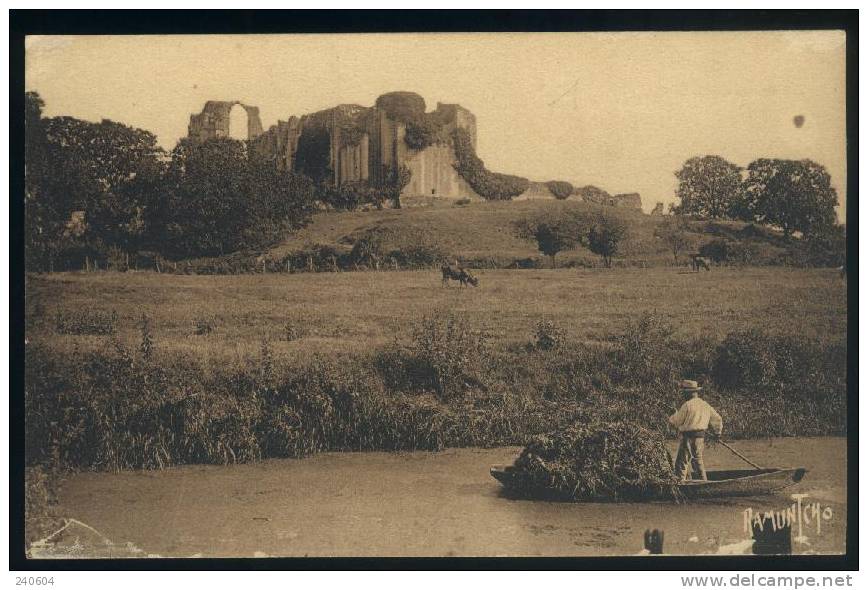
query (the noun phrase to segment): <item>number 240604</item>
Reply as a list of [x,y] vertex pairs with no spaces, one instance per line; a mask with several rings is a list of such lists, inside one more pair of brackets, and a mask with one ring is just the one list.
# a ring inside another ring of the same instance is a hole
[[16,576],[16,586],[54,586],[54,577],[36,577]]

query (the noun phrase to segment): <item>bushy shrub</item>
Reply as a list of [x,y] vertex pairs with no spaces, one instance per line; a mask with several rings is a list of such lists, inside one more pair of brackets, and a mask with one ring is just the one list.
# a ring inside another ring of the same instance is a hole
[[777,371],[773,339],[758,328],[729,334],[718,347],[713,369],[713,376],[716,383],[722,387],[729,389],[735,389],[747,387],[771,387],[777,382]]
[[674,340],[672,344],[674,348],[673,353],[673,358],[677,359],[681,374],[686,377],[701,382],[705,382],[711,377],[720,338],[707,334],[696,337],[682,340]]
[[[594,399],[598,400],[613,388],[611,370],[613,366],[613,360],[611,352],[598,346],[580,345],[574,348],[562,347],[554,357],[546,364],[541,391],[544,398],[551,401],[583,403]],[[610,407],[605,402],[599,407]]]
[[772,335],[756,329],[729,333],[715,351],[713,378],[720,386],[730,390],[747,388],[772,389],[812,389],[839,386],[845,389],[846,361],[846,346],[833,344],[823,345],[803,339],[796,335]]
[[374,230],[365,233],[356,240],[349,255],[349,259],[353,264],[369,268],[379,269],[387,257],[385,239],[381,232]]
[[327,182],[320,184],[316,190],[316,198],[322,203],[339,210],[355,210],[364,205],[369,204],[381,209],[387,198],[386,194],[381,188],[375,187],[365,181],[344,183],[338,186],[334,186]]
[[450,258],[449,253],[444,250],[439,244],[420,241],[420,242],[407,245],[397,250],[392,250],[389,254],[390,259],[394,260],[401,268],[429,268],[432,266],[438,265]]
[[549,181],[545,183],[550,192],[558,199],[562,200],[572,195],[575,189],[571,183],[564,181]]
[[472,389],[485,389],[482,373],[486,347],[486,338],[482,332],[471,328],[467,321],[451,312],[427,315],[414,326],[412,341],[408,344],[396,343],[378,354],[376,365],[390,387],[405,391],[431,391],[439,398],[445,400],[459,399]]
[[115,333],[118,317],[116,311],[85,310],[77,312],[60,312],[55,317],[55,330],[56,334],[79,335],[111,335]]
[[660,384],[672,382],[676,378],[679,368],[673,349],[674,343],[673,337],[674,329],[668,321],[658,314],[645,313],[635,321],[631,322],[623,333],[616,337],[616,361],[615,373],[620,381],[627,383],[647,384],[652,383]]
[[422,150],[436,143],[438,140],[441,128],[433,118],[428,116],[424,116],[407,123],[404,137],[404,141],[411,150]]

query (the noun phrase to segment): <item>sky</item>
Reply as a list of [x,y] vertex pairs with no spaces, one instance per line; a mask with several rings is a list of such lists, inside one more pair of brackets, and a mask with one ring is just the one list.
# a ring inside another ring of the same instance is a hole
[[[814,160],[826,166],[843,205],[846,193],[845,39],[843,31],[778,32],[356,34],[108,36],[46,36],[26,38],[25,89],[39,92],[46,103],[45,116],[68,115],[91,121],[109,119],[152,131],[167,150],[186,134],[190,114],[200,112],[206,100],[236,100],[259,107],[264,128],[281,120],[348,102],[371,107],[379,95],[394,90],[417,91],[432,111],[438,102],[459,103],[477,115],[478,153],[490,170],[524,176],[536,181],[567,180],[578,186],[593,184],[611,193],[640,192],[646,212],[658,202],[675,202],[676,172],[690,156],[717,154],[743,167],[758,157]],[[793,122],[799,114],[805,119],[800,127]]]

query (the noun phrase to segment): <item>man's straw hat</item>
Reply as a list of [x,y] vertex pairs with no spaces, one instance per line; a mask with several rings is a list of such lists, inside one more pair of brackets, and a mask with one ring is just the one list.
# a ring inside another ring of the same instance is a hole
[[698,391],[702,389],[699,385],[697,381],[693,380],[682,380],[680,383],[680,389],[683,391]]

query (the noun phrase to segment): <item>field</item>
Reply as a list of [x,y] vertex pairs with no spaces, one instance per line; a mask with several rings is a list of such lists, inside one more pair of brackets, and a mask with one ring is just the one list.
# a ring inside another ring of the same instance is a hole
[[[480,270],[480,288],[443,287],[437,271],[280,274],[224,276],[180,276],[151,273],[70,273],[29,276],[26,287],[27,334],[29,341],[68,351],[76,346],[86,348],[101,345],[105,336],[57,334],[57,317],[84,312],[117,312],[116,338],[134,346],[140,338],[138,324],[143,314],[149,318],[158,354],[185,354],[219,365],[257,355],[263,338],[268,339],[276,356],[298,357],[313,353],[360,353],[408,336],[412,322],[436,311],[453,310],[477,329],[485,329],[496,348],[529,342],[539,320],[550,320],[562,327],[570,341],[606,343],[644,313],[653,312],[671,322],[678,337],[719,336],[753,327],[774,334],[787,334],[822,344],[845,341],[847,321],[846,285],[832,269],[724,268],[698,274],[671,267],[647,269]],[[286,341],[287,329],[296,331],[296,338]]]

